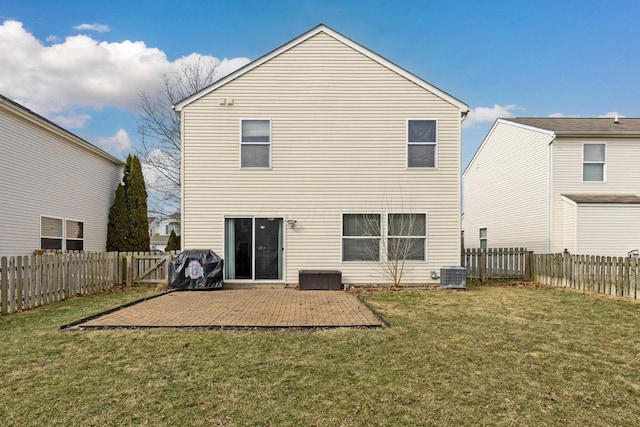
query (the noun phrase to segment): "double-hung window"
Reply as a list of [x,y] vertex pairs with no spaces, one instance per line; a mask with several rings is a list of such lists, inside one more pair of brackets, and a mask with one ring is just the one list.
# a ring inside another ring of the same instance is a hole
[[241,120],[241,168],[271,168],[271,121],[266,119],[250,119],[248,120]]
[[80,221],[51,217],[41,216],[41,249],[46,250],[72,250],[80,251],[84,250],[84,222]]
[[377,214],[366,213],[364,214],[343,214],[343,220],[342,243],[342,261],[380,261],[381,215]]
[[47,217],[41,216],[41,249],[46,250],[63,250],[63,218],[57,218]]
[[601,182],[605,181],[606,151],[606,144],[601,143],[595,144],[583,144],[583,181]]
[[479,229],[479,241],[480,249],[487,249],[487,229],[488,228],[484,227]]
[[426,214],[406,213],[388,213],[387,255],[387,259],[391,261],[396,260],[411,260],[422,261],[426,260]]
[[407,166],[410,168],[432,168],[436,167],[437,144],[437,120],[432,120],[421,119],[419,120],[408,120],[407,139]]
[[80,251],[84,250],[84,223],[80,221],[66,220],[65,225],[65,233],[66,237],[65,244],[65,249],[72,251]]

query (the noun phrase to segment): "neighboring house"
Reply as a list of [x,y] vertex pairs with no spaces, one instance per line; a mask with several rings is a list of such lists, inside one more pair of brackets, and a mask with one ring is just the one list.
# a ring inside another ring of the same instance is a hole
[[0,256],[10,256],[25,255],[39,249],[48,249],[104,251],[106,246],[108,215],[118,184],[121,180],[124,166],[123,162],[8,98],[0,95],[0,144],[2,148],[2,167],[0,171],[0,184],[2,199],[0,206]]
[[627,256],[629,251],[640,248],[640,118],[515,118],[497,120],[464,172],[464,226],[466,247],[525,247],[539,253],[557,253],[566,250],[571,253],[613,256]]
[[[383,284],[391,281],[379,268],[386,257],[387,238],[416,243],[416,248],[406,266],[405,284],[423,284],[431,281],[429,272],[460,263],[460,190],[461,122],[469,110],[464,103],[322,24],[173,106],[182,119],[182,249],[210,248],[224,258],[226,282],[252,282],[298,283],[299,270],[341,270],[343,284]],[[411,235],[390,236],[387,224],[390,213],[416,220]]]
[[181,216],[178,212],[165,217],[160,218],[154,217],[149,217],[149,224],[150,246],[151,249],[156,249],[161,251],[165,250],[171,231],[174,231],[177,236],[181,235],[180,226]]

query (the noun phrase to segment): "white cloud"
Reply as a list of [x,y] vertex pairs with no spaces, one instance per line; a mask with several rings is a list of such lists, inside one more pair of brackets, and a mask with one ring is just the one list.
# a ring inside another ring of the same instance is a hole
[[54,43],[59,41],[59,38],[55,35],[50,35],[46,37],[45,41],[49,42],[50,43]]
[[73,28],[77,30],[84,31],[93,31],[97,32],[102,33],[110,32],[111,31],[109,26],[104,24],[96,24],[98,23],[90,24],[85,24],[78,25],[74,27]]
[[553,113],[548,116],[550,118],[560,118],[569,117],[562,113]]
[[[22,26],[21,22],[9,20],[0,24],[0,93],[20,103],[55,122],[70,128],[81,128],[91,117],[91,111],[99,111],[107,106],[132,110],[137,107],[140,92],[154,93],[162,87],[162,75],[174,69],[182,62],[199,54],[193,54],[172,62],[168,60],[164,52],[156,48],[149,47],[142,41],[105,42],[96,40],[86,35],[67,36],[62,42],[55,42],[49,46],[44,45]],[[247,58],[220,59],[210,56],[202,56],[218,65],[222,72],[229,72],[247,63]]]
[[502,106],[496,104],[492,107],[478,107],[471,109],[462,125],[463,128],[472,128],[484,123],[492,123],[499,118],[510,118],[515,116],[513,111],[522,110],[524,109],[513,104]]
[[123,154],[128,151],[131,147],[131,141],[129,136],[127,132],[123,129],[119,129],[114,136],[107,137],[103,137],[95,138],[93,142],[100,148],[113,154]]
[[623,118],[627,117],[618,112],[607,112],[607,113],[603,115],[599,115],[598,118],[613,118],[616,117]]

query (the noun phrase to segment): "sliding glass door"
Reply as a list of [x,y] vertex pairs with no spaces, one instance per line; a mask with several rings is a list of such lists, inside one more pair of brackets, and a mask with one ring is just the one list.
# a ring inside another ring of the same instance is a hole
[[244,218],[225,218],[225,276],[227,280],[283,280],[283,218],[276,218],[246,217]]

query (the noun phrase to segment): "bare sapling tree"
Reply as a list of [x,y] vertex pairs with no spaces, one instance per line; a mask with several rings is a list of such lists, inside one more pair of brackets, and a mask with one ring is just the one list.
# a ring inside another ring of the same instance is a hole
[[138,116],[138,132],[142,138],[139,153],[145,165],[145,176],[152,198],[149,209],[150,213],[163,215],[168,210],[177,210],[180,205],[181,175],[181,161],[180,120],[172,109],[173,105],[210,85],[218,79],[217,64],[214,58],[198,56],[193,60],[182,62],[176,70],[163,74],[163,86],[155,93],[141,92]]
[[363,259],[371,262],[374,268],[381,272],[394,288],[399,287],[403,282],[404,275],[414,266],[409,261],[424,261],[426,248],[426,214],[413,212],[411,208],[407,209],[404,203],[394,208],[393,204],[387,199],[385,213],[381,215],[375,214],[367,214],[360,216],[356,216],[357,227],[361,236],[368,236],[368,244],[363,245],[364,254]]

